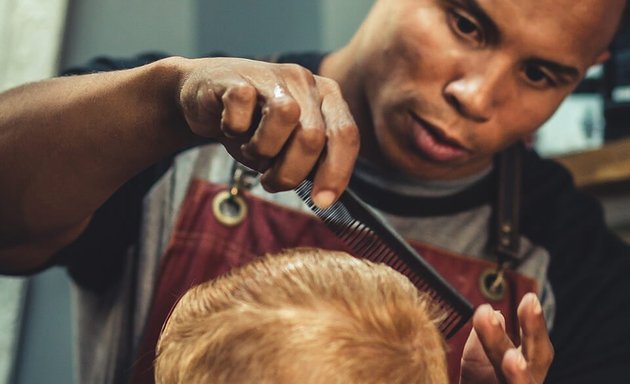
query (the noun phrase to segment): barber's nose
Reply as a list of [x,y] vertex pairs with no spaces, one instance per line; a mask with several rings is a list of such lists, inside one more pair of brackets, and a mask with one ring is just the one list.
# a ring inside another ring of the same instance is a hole
[[478,70],[471,70],[454,79],[447,84],[444,89],[444,96],[449,104],[459,113],[464,117],[479,123],[483,123],[490,120],[496,108],[505,96],[504,87],[508,86],[505,82],[505,72],[504,68],[499,68],[485,67]]

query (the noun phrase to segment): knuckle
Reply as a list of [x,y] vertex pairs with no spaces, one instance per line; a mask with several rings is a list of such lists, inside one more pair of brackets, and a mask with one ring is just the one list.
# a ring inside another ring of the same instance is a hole
[[209,128],[197,129],[212,122],[222,114],[219,106],[220,102],[214,93],[210,90],[204,87],[197,87],[187,86],[182,91],[179,98],[179,106],[186,121],[193,129],[193,125],[198,134]]
[[285,174],[278,174],[275,179],[274,186],[278,191],[280,191],[292,189],[296,187],[299,183],[299,181],[295,178]]
[[306,68],[297,64],[291,64],[283,64],[284,68],[287,72],[289,74],[293,77],[297,78],[298,79],[304,79],[313,80],[313,76],[314,76],[312,72]]
[[224,109],[221,118],[221,129],[227,137],[234,137],[239,136],[244,134],[248,132],[249,126],[249,122],[241,111],[233,111],[230,113],[226,113]]
[[207,99],[209,98],[203,88],[201,88],[186,86],[182,91],[180,95],[180,104],[182,109],[187,117],[191,117],[198,118],[200,114],[200,105],[207,103]]
[[341,89],[338,83],[334,80],[329,78],[323,77],[317,77],[317,80],[319,84],[321,89],[327,93],[331,93],[341,95]]
[[192,119],[196,118],[198,114],[197,110],[197,106],[198,104],[190,97],[186,97],[187,95],[185,96],[180,96],[179,105],[180,105],[184,115],[187,119]]
[[268,105],[269,113],[276,115],[281,119],[286,122],[291,122],[296,123],[299,119],[301,113],[301,109],[297,101],[292,98],[288,97],[283,97],[279,98],[275,98],[270,101]]
[[238,137],[244,134],[246,130],[243,126],[236,123],[225,118],[221,120],[220,129],[224,136],[229,139],[233,139]]
[[346,186],[349,181],[351,173],[344,173],[340,167],[327,167],[325,171],[326,181],[326,188],[337,193],[341,193]]
[[299,135],[296,136],[296,140],[298,144],[303,150],[306,154],[319,154],[322,150],[327,140],[325,130],[323,126],[319,126],[321,127],[310,128],[302,130]]
[[337,129],[333,130],[329,133],[331,137],[338,141],[343,142],[343,145],[350,150],[354,150],[359,148],[360,142],[360,138],[358,126],[353,122],[349,122],[340,125]]
[[255,99],[257,95],[256,89],[252,85],[245,82],[242,82],[235,85],[228,90],[223,96],[223,101],[227,102],[248,103]]
[[253,137],[246,146],[248,155],[255,157],[261,157],[266,159],[270,159],[276,155],[269,146],[264,145],[262,141],[256,137]]

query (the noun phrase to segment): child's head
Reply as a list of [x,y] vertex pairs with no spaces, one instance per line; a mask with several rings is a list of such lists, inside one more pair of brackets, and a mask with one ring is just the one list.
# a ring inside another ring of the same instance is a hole
[[192,288],[178,302],[163,330],[158,345],[155,376],[158,384],[191,383],[308,383],[447,383],[446,363],[443,338],[436,327],[438,314],[407,278],[386,266],[354,258],[345,253],[301,248],[259,258],[227,275]]

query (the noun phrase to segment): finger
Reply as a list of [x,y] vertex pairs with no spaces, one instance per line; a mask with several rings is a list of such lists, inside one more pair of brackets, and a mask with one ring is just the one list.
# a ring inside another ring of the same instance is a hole
[[326,128],[326,149],[321,158],[314,177],[312,195],[314,203],[321,208],[326,208],[336,201],[349,183],[359,151],[359,145],[360,141],[358,128],[351,114],[348,106],[342,96],[337,83],[331,80],[315,77],[323,96],[321,108]]
[[223,132],[228,138],[241,136],[246,134],[249,131],[252,124],[252,117],[258,101],[258,93],[255,87],[244,80],[236,82],[227,88],[221,98],[223,106],[221,121],[221,128]]
[[[263,158],[270,159],[278,155],[284,146],[294,130],[298,125],[301,112],[299,104],[283,85],[277,83],[270,87],[265,85],[266,90],[259,88],[259,92],[262,93],[263,100],[262,113],[262,118],[255,132],[249,142],[245,144],[241,148],[244,156],[252,158]],[[273,89],[270,91],[266,89]]]
[[471,362],[477,364],[486,364],[490,365],[490,362],[484,350],[482,345],[476,332],[473,327],[468,337],[464,346],[462,357],[462,361]]
[[553,359],[554,349],[549,337],[541,305],[535,293],[528,293],[523,298],[518,308],[517,313],[521,327],[521,339],[523,354],[528,363],[533,376],[536,382],[542,382],[545,377]]
[[461,362],[460,384],[488,384],[497,383],[495,371],[486,354],[475,330],[472,329],[464,346]]
[[522,353],[517,348],[511,348],[505,354],[501,366],[506,382],[510,384],[531,384],[535,383],[528,369],[528,365]]
[[207,137],[216,138],[220,135],[219,129],[221,113],[221,105],[220,96],[216,95],[224,90],[216,89],[215,85],[205,83],[193,77],[184,83],[180,92],[180,104],[184,117],[192,132],[198,135]]
[[316,165],[326,143],[326,129],[321,109],[321,98],[314,82],[305,81],[305,86],[293,93],[299,102],[300,108],[300,116],[299,123],[283,149],[283,153],[276,160],[273,167],[261,179],[267,189],[276,190],[287,190],[295,187],[308,176],[311,171]]
[[482,304],[475,312],[473,319],[473,326],[480,340],[484,350],[496,372],[497,376],[503,380],[503,375],[501,365],[506,351],[515,347],[505,332],[504,320],[502,316],[494,311],[491,306],[487,304]]

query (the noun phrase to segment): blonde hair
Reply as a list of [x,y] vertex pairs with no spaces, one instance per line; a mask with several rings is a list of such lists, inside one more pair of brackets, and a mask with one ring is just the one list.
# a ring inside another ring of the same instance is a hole
[[215,280],[193,287],[177,303],[163,329],[158,343],[155,376],[157,384],[194,383],[236,384],[241,383],[332,383],[447,383],[444,340],[436,327],[438,313],[407,278],[386,266],[355,258],[345,253],[309,248],[300,248],[264,256]]

